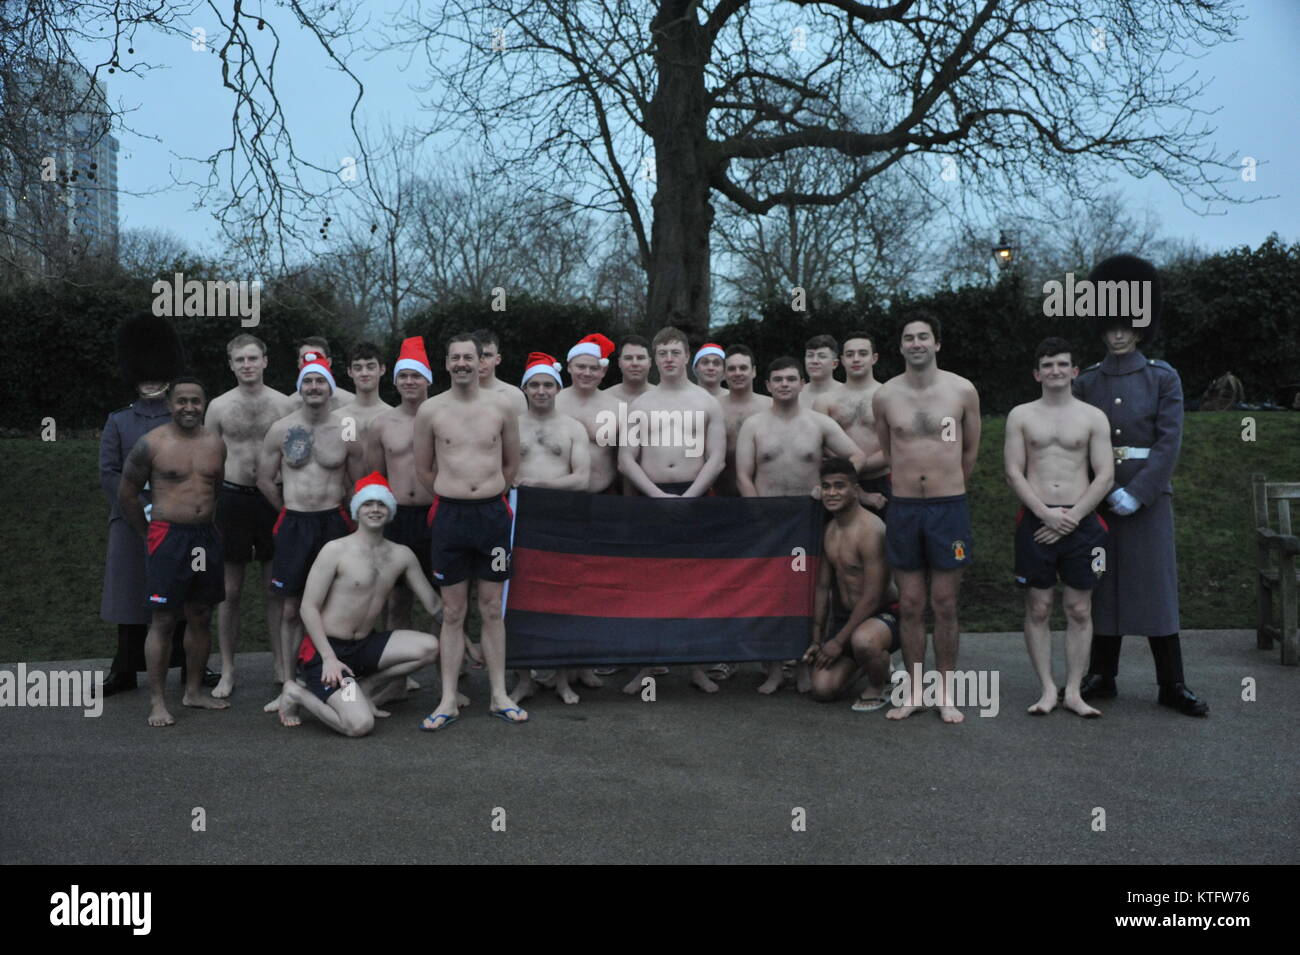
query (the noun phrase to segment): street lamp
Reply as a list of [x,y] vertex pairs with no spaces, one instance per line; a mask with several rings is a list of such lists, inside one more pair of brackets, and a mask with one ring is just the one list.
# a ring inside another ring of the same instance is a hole
[[992,248],[992,252],[999,269],[1004,269],[1012,264],[1017,250],[1013,243],[1007,238],[1006,233],[1002,232],[999,237],[998,243]]

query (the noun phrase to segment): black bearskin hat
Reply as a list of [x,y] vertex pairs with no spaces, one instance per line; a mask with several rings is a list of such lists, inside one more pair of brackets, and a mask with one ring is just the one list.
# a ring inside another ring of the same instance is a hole
[[185,364],[184,349],[170,319],[149,315],[127,319],[117,330],[117,358],[123,382],[133,389],[142,381],[160,381],[169,382],[181,374]]
[[1133,316],[1099,316],[1092,319],[1093,335],[1099,337],[1110,328],[1119,326],[1133,329],[1141,334],[1141,341],[1146,344],[1154,339],[1159,330],[1162,308],[1162,288],[1159,273],[1151,262],[1130,254],[1119,254],[1106,259],[1094,267],[1088,278],[1093,282],[1150,282],[1150,325],[1133,328]]

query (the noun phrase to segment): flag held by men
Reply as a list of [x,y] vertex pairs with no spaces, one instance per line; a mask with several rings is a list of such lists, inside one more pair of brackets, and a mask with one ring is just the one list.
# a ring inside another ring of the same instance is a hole
[[800,656],[807,647],[823,523],[817,503],[809,498],[730,498],[658,499],[519,488],[506,612],[508,666],[547,668],[582,664],[691,663],[788,659]]

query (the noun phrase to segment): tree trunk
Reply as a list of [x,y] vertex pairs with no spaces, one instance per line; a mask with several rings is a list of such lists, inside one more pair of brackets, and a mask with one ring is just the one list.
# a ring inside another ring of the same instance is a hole
[[655,55],[658,85],[647,112],[648,130],[655,148],[656,176],[648,272],[647,318],[652,329],[672,324],[702,343],[707,337],[710,314],[710,231],[714,214],[710,199],[711,192],[704,73],[707,50],[703,30],[688,0],[662,0],[651,27],[657,40]]

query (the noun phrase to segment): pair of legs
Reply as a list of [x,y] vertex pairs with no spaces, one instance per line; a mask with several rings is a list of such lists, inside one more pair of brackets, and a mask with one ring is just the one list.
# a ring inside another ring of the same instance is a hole
[[860,697],[863,701],[884,699],[884,689],[889,676],[892,636],[889,626],[881,620],[873,617],[866,620],[854,630],[845,653],[829,666],[823,669],[811,668],[811,697],[818,702],[833,702],[852,686],[862,673],[866,675],[867,685]]
[[292,680],[286,681],[284,691],[286,706],[281,709],[281,719],[285,726],[296,726],[301,722],[297,715],[297,707],[301,706],[331,729],[348,737],[364,736],[373,730],[375,718],[387,717],[391,714],[379,707],[403,693],[406,675],[433,663],[438,653],[438,641],[430,634],[409,630],[397,630],[392,633],[380,658],[377,670],[333,692],[324,700]]
[[[145,652],[150,691],[149,725],[157,727],[173,725],[175,720],[165,706],[165,681],[172,650],[172,639],[177,623],[177,614],[170,610],[154,610],[145,645]],[[210,628],[211,606],[206,604],[185,603],[184,612],[187,625],[184,640],[187,664],[187,675],[182,700],[184,706],[206,709],[225,709],[230,705],[223,700],[215,699],[203,693],[201,686],[211,638]]]
[[[465,651],[466,640],[464,626],[468,608],[470,581],[466,581],[442,585],[443,619],[439,640],[441,651],[442,696],[438,706],[424,721],[425,729],[440,729],[458,716],[462,702],[456,688]],[[481,621],[481,643],[490,685],[490,712],[503,714],[511,722],[526,722],[529,714],[515,706],[505,687],[505,632],[502,610],[503,582],[478,579],[477,584],[477,603]]]
[[[1101,716],[1100,712],[1083,701],[1080,692],[1080,684],[1089,660],[1092,639],[1091,590],[1078,590],[1065,584],[1063,602],[1067,620],[1066,643],[1066,682],[1063,699],[1066,708],[1083,717]],[[1054,709],[1058,701],[1058,689],[1052,674],[1050,619],[1054,590],[1028,587],[1026,591],[1024,629],[1027,650],[1041,685],[1042,695],[1027,711],[1034,715],[1045,715]]]
[[[234,691],[235,654],[239,643],[242,602],[242,593],[248,562],[236,563],[226,560],[224,578],[226,598],[218,607],[218,639],[221,658],[221,677],[212,695],[217,698],[228,698]],[[272,651],[275,683],[283,683],[285,676],[280,635],[283,599],[271,591],[272,566],[269,561],[262,563],[267,628]]]
[[[934,618],[934,647],[935,665],[944,676],[944,696],[938,712],[945,723],[960,723],[965,719],[949,694],[954,683],[946,676],[955,671],[959,644],[957,605],[963,568],[948,570],[895,570],[895,579],[899,592],[899,617],[901,648],[909,683],[915,666],[924,665],[926,646],[925,615],[927,599]],[[901,720],[922,709],[922,686],[912,684],[909,704],[890,709],[886,716],[891,719]],[[930,576],[927,594],[927,572]]]

